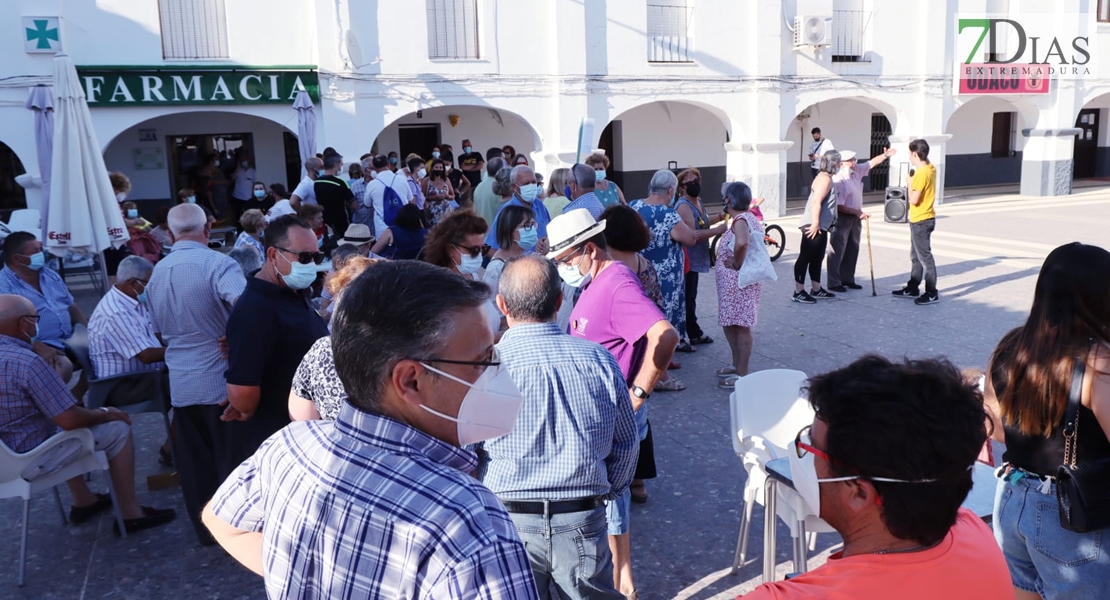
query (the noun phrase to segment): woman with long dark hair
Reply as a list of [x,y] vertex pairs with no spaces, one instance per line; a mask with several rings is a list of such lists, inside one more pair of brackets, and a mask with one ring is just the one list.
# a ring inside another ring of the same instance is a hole
[[1005,335],[991,357],[984,394],[987,404],[997,416],[993,438],[1007,445],[993,516],[995,534],[1006,558],[1018,600],[1107,597],[1105,588],[1110,579],[1110,549],[1103,542],[1104,531],[1077,533],[1061,527],[1054,478],[1065,457],[1065,419],[1074,376],[1080,383],[1074,450],[1079,468],[1101,458],[1110,458],[1110,281],[1110,251],[1076,242],[1053,249],[1044,263],[1036,285],[1032,308],[1026,323]]

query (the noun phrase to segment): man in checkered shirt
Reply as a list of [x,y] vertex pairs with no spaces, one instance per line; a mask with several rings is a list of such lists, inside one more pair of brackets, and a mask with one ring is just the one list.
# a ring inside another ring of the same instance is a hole
[[499,368],[483,310],[489,299],[489,287],[427,263],[400,261],[376,263],[344,290],[332,322],[332,341],[336,370],[349,396],[336,421],[296,421],[272,436],[225,481],[204,511],[204,522],[227,552],[264,578],[268,597],[402,599],[537,599],[537,591],[526,551],[507,513],[493,494],[470,475],[477,463],[474,453],[459,447],[460,436],[468,440],[483,415],[472,411],[457,425],[464,398],[483,408],[485,383],[474,385],[488,369]]

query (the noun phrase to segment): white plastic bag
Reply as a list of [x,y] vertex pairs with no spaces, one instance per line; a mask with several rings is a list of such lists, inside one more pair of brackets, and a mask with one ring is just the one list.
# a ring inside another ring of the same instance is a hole
[[744,288],[756,283],[767,281],[777,281],[777,275],[771,263],[764,239],[762,227],[756,229],[749,226],[750,240],[744,262],[738,272],[737,283],[738,288]]

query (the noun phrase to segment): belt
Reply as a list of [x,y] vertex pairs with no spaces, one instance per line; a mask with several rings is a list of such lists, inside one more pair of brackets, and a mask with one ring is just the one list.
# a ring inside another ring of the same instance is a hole
[[600,496],[576,499],[555,501],[529,501],[501,500],[507,512],[524,514],[549,515],[581,512],[591,510],[602,505],[603,501]]

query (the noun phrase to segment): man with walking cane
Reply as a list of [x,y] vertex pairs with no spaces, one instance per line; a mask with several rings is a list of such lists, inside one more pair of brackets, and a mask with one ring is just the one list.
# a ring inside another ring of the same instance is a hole
[[831,236],[830,243],[830,251],[827,258],[827,276],[828,290],[836,292],[845,292],[849,289],[858,290],[863,288],[855,282],[855,274],[860,245],[861,221],[868,219],[869,215],[862,210],[863,177],[895,153],[894,149],[888,148],[882,153],[859,165],[854,151],[843,151],[840,171],[833,178],[833,185],[836,191],[838,217],[836,227]]

